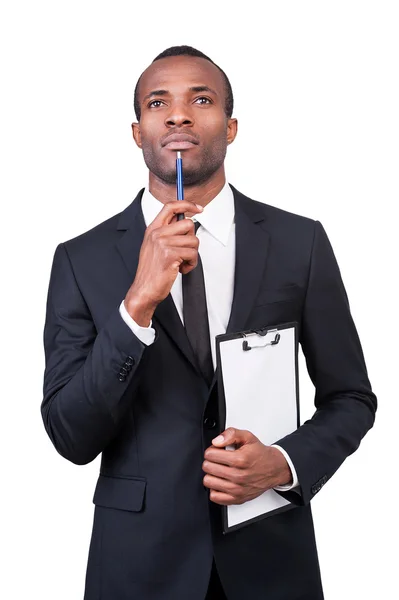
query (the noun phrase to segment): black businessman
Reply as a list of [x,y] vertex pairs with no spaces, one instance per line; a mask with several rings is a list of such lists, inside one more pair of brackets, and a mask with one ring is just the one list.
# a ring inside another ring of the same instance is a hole
[[[134,103],[137,122],[132,124],[133,137],[149,170],[149,182],[125,210],[76,238],[57,245],[49,284],[44,339],[46,361],[42,415],[47,432],[59,454],[78,465],[89,463],[101,453],[101,468],[94,495],[95,513],[86,575],[85,600],[243,600],[321,600],[323,596],[310,501],[353,451],[374,423],[376,404],[336,258],[321,223],[251,199],[226,182],[224,164],[227,147],[237,136],[237,120],[232,118],[233,94],[227,75],[204,54],[188,46],[178,46],[161,53],[142,74],[136,85]],[[229,428],[222,432],[218,411],[215,335],[297,321],[300,342],[315,389],[315,414],[294,432],[266,447],[251,431]],[[295,507],[223,535],[220,506],[245,503],[273,487]],[[179,149],[183,157],[185,201],[176,201],[176,153]],[[224,449],[235,443],[233,453]]]

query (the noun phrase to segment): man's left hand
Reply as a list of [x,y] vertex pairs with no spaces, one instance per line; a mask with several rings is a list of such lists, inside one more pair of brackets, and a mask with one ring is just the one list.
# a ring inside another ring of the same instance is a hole
[[[205,459],[202,466],[206,474],[203,480],[204,485],[210,489],[210,499],[217,504],[224,505],[242,504],[259,496],[267,490],[279,485],[285,485],[292,482],[291,470],[285,458],[280,450],[263,444],[258,438],[249,431],[229,428],[212,441],[212,445],[204,452]],[[235,445],[236,449],[231,451],[224,449],[229,445]]]

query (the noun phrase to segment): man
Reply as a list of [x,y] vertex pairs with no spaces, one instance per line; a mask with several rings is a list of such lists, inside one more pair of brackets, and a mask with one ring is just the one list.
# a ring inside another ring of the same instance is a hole
[[[226,182],[224,164],[227,146],[235,140],[238,120],[232,118],[233,96],[227,75],[207,57],[189,46],[166,49],[142,74],[134,91],[137,122],[132,124],[133,136],[149,169],[149,184],[124,211],[82,235],[57,246],[50,280],[44,336],[46,359],[42,413],[47,432],[59,453],[76,464],[86,464],[102,453],[101,470],[94,496],[95,512],[86,579],[85,600],[194,600],[213,599],[320,600],[323,596],[311,512],[310,501],[358,445],[374,421],[376,405],[339,269],[322,224],[248,198]],[[245,330],[297,320],[300,341],[315,389],[316,413],[296,431],[266,447],[250,432],[232,428],[220,433],[215,366],[215,335]],[[224,535],[221,526],[221,506],[247,502],[272,487],[292,502],[295,507]],[[185,201],[175,201],[176,150],[183,153]],[[230,443],[237,446],[232,453],[224,449]]]

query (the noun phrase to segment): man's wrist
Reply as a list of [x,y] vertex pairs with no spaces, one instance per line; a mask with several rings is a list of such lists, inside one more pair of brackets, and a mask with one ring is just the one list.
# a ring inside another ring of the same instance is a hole
[[290,469],[292,478],[289,484],[283,485],[275,485],[274,489],[278,491],[287,491],[294,490],[296,491],[300,489],[300,485],[295,467],[289,455],[286,450],[277,444],[274,444],[271,446],[281,452],[285,459]]
[[281,449],[271,446],[275,455],[278,467],[278,481],[275,486],[289,486],[293,484],[293,477],[292,472],[288,463],[284,455],[280,450]]
[[126,310],[130,316],[139,326],[144,327],[149,327],[151,322],[152,317],[154,313],[156,306],[153,302],[136,297],[128,298],[126,297],[124,300],[124,306]]

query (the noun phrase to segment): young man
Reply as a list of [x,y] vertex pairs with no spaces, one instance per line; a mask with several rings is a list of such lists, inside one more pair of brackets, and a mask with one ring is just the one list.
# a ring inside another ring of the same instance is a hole
[[[356,448],[375,420],[376,398],[371,389],[361,349],[336,260],[322,224],[248,198],[226,182],[224,164],[227,147],[237,136],[237,120],[232,118],[233,96],[228,78],[208,57],[187,45],[166,50],[142,73],[135,90],[133,136],[149,169],[149,181],[130,206],[97,227],[56,247],[50,282],[44,338],[46,358],[42,412],[46,430],[59,453],[76,464],[86,464],[102,452],[101,471],[94,496],[95,513],[86,580],[85,600],[192,600],[215,599],[319,600],[323,598],[310,504],[311,499]],[[220,439],[215,366],[215,335],[291,321],[299,323],[299,338],[316,392],[314,416],[292,434],[266,447],[250,431],[228,428]],[[296,507],[223,535],[220,506],[243,503],[274,487]],[[183,152],[185,201],[176,201],[176,150]],[[224,451],[229,444],[237,444],[234,452]],[[189,218],[177,220],[178,212]]]

